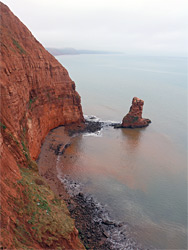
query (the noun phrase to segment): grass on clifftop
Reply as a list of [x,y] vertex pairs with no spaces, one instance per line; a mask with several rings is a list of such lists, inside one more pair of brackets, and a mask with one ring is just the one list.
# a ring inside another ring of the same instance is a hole
[[[10,208],[14,210],[16,221],[12,221],[13,225],[9,231],[4,227],[1,232],[2,238],[6,239],[6,236],[11,233],[13,235],[13,239],[11,243],[11,249],[42,249],[47,249],[64,250],[64,245],[68,245],[71,240],[71,234],[74,232],[75,228],[74,220],[70,216],[69,212],[64,201],[56,197],[44,180],[38,173],[38,167],[35,161],[31,159],[27,145],[25,131],[23,131],[22,139],[21,143],[10,131],[3,129],[4,140],[9,145],[9,150],[15,154],[19,152],[24,157],[19,161],[17,162],[22,178],[16,183],[8,179],[6,181],[6,185],[14,188],[19,198],[19,200],[10,194],[7,200]],[[0,245],[6,249],[6,245],[0,241]],[[80,249],[84,249],[82,244],[80,242]],[[22,161],[25,157],[25,162]]]

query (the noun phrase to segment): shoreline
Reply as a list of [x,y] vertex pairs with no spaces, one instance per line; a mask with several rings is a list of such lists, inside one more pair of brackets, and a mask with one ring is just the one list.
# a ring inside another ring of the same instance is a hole
[[[45,139],[41,152],[37,161],[40,176],[44,178],[47,183],[55,194],[55,195],[64,200],[66,204],[71,216],[75,221],[75,225],[79,233],[79,236],[86,248],[87,249],[101,249],[110,248],[109,244],[106,243],[106,238],[104,234],[102,240],[97,233],[97,227],[94,227],[92,224],[92,219],[88,217],[90,213],[86,214],[81,208],[81,199],[72,197],[71,196],[66,189],[65,185],[60,180],[58,177],[58,172],[56,166],[59,156],[64,154],[66,149],[71,142],[71,136],[68,135],[65,127],[58,127],[62,133],[56,133],[57,129],[51,130]],[[92,226],[92,230],[88,230],[88,224]],[[81,194],[79,193],[78,197],[83,198]],[[71,126],[71,134],[74,126]],[[75,131],[76,134],[80,131]],[[82,219],[84,214],[84,220]],[[56,138],[59,137],[59,139]]]
[[[71,137],[74,133],[80,133],[80,129],[75,129],[75,125],[67,127],[61,126],[50,131],[46,137],[44,142],[41,148],[41,152],[37,161],[40,176],[44,178],[45,180],[57,197],[64,200],[66,204],[71,216],[75,221],[75,225],[79,233],[79,236],[86,249],[110,249],[110,245],[106,241],[105,235],[101,233],[102,238],[99,235],[100,233],[97,234],[97,227],[93,225],[92,220],[89,213],[83,212],[83,196],[79,193],[78,197],[72,197],[67,191],[65,186],[62,182],[58,177],[58,172],[56,167],[59,156],[64,154],[66,149],[71,143]],[[88,225],[92,225],[92,229],[89,230]],[[60,130],[56,135],[57,129]],[[70,132],[72,135],[70,136],[68,132]],[[84,215],[84,220],[82,219]]]
[[[71,138],[81,133],[88,132],[96,132],[102,128],[102,123],[97,123],[93,122],[87,127],[73,125],[69,126],[61,126],[50,131],[45,140],[41,149],[41,153],[37,161],[39,169],[39,173],[46,181],[55,194],[57,196],[65,201],[71,216],[75,221],[75,225],[79,233],[79,236],[86,249],[107,249],[111,250],[135,249],[144,249],[135,240],[130,237],[128,226],[125,222],[117,222],[112,219],[104,206],[97,202],[93,196],[83,193],[80,183],[76,183],[67,176],[61,174],[58,170],[58,161],[62,161],[61,156],[66,157],[66,150],[71,143]],[[94,128],[91,124],[95,123]]]

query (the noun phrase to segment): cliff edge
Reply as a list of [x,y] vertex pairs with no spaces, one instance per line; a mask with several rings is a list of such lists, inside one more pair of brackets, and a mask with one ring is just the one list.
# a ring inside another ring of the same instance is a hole
[[75,84],[70,78],[67,71],[52,55],[48,53],[40,43],[35,39],[31,33],[9,9],[7,6],[0,2],[0,17],[1,49],[0,72],[1,78],[0,82],[1,90],[0,124],[1,128],[0,141],[1,165],[1,236],[0,246],[9,249],[21,249],[26,246],[29,250],[31,246],[37,249],[42,249],[46,248],[55,249],[59,247],[62,249],[84,249],[78,238],[78,233],[63,201],[59,201],[41,178],[36,171],[37,167],[34,161],[39,155],[41,144],[44,138],[51,129],[60,125],[64,125],[74,123],[83,123],[84,121],[79,94],[75,91]]

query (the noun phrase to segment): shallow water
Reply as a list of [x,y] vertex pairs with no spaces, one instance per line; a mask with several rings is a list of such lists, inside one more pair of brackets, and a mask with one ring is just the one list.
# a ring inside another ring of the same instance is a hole
[[81,135],[74,137],[71,145],[66,151],[66,159],[62,160],[61,168],[64,174],[69,174],[71,178],[82,183],[84,187],[84,192],[93,194],[100,202],[109,206],[114,219],[124,221],[130,224],[135,237],[146,247],[152,246],[159,249],[187,249],[187,243],[187,122],[187,101],[186,60],[182,58],[136,57],[128,57],[124,55],[81,55],[77,56],[60,56],[56,58],[68,69],[72,78],[76,83],[79,92],[82,98],[83,109],[85,114],[95,114],[103,120],[120,121],[128,111],[131,104],[132,97],[137,96],[145,101],[143,116],[152,120],[152,124],[148,127],[143,129],[114,129],[110,127],[106,127],[96,136]]

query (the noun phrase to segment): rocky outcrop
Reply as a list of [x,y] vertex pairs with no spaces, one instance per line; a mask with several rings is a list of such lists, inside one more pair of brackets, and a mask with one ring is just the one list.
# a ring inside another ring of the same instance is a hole
[[142,117],[142,113],[143,109],[144,101],[136,97],[134,97],[132,101],[132,105],[128,114],[123,118],[122,122],[121,127],[126,128],[139,128],[148,126],[151,121],[151,120],[143,118]]
[[32,35],[30,31],[15,17],[5,5],[1,4],[1,89],[2,99],[1,104],[3,108],[1,110],[1,115],[7,126],[11,130],[16,134],[20,136],[21,132],[24,128],[27,132],[28,144],[31,155],[34,159],[38,156],[41,142],[49,130],[60,125],[81,122],[84,120],[80,103],[80,96],[75,90],[75,84],[70,78],[66,69],[50,54],[42,46]]
[[[71,80],[67,71],[53,56],[49,54],[39,42],[35,39],[31,33],[9,9],[7,6],[0,2],[0,10],[1,18],[0,23],[1,41],[1,53],[0,68],[1,80],[0,84],[1,88],[1,107],[0,119],[1,133],[0,140],[1,162],[1,224],[2,236],[5,248],[15,249],[16,244],[22,249],[18,243],[21,242],[20,235],[25,227],[25,240],[30,234],[30,241],[34,249],[53,248],[59,246],[55,243],[59,242],[67,248],[74,249],[84,249],[79,241],[75,227],[71,226],[64,235],[59,232],[58,221],[54,218],[55,223],[50,222],[54,227],[54,236],[48,227],[40,239],[36,239],[37,233],[32,231],[32,218],[31,209],[24,214],[20,209],[19,202],[24,201],[27,206],[31,203],[32,199],[26,192],[29,188],[29,182],[25,181],[26,175],[23,175],[21,168],[28,168],[33,169],[35,165],[33,161],[38,157],[40,150],[41,143],[48,132],[53,128],[62,125],[84,122],[79,94],[75,91],[75,83]],[[42,242],[42,237],[47,237],[51,240],[43,245]],[[46,198],[44,205],[50,201],[52,198]],[[43,220],[44,215],[42,214],[39,220]],[[20,237],[15,238],[16,231]],[[27,218],[31,223],[26,223]],[[35,213],[35,205],[32,212]],[[41,225],[39,221],[34,223]],[[39,189],[39,193],[43,189]]]

